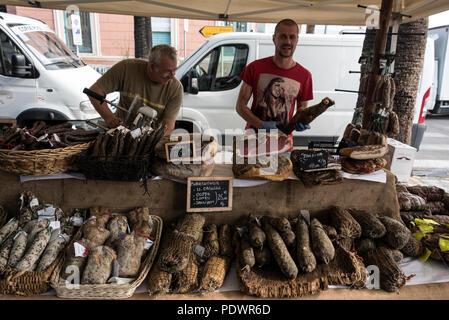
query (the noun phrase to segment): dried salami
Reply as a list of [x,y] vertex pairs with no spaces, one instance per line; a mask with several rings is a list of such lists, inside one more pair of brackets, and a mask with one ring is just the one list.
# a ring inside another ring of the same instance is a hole
[[64,247],[67,242],[68,239],[65,238],[61,235],[60,235],[48,243],[48,244],[37,266],[36,271],[43,271],[45,270],[54,262],[58,255]]
[[90,251],[88,258],[87,264],[84,270],[81,281],[82,284],[105,284],[110,276],[112,269],[112,263],[115,258],[116,260],[116,254],[112,248],[105,246],[97,246]]
[[16,264],[14,268],[16,271],[20,271],[28,269],[28,270],[32,268],[38,260],[44,251],[50,239],[51,233],[50,229],[44,229],[39,232],[34,239],[30,246],[26,251],[26,252],[20,261]]
[[141,263],[141,259],[144,252],[144,245],[145,247],[146,238],[138,236],[134,234],[130,234],[120,238],[117,242],[117,260],[119,264],[119,277],[135,277],[138,273]]
[[8,266],[11,268],[15,266],[20,260],[24,254],[26,249],[28,236],[26,232],[24,231],[19,231],[19,232],[14,238],[14,242],[12,247],[11,250],[8,261]]

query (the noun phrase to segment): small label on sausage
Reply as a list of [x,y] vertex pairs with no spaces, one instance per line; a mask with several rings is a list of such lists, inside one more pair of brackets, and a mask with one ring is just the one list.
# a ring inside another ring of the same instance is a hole
[[54,221],[50,222],[50,228],[53,230],[51,231],[58,229],[60,229],[60,221]]
[[82,225],[83,223],[83,218],[81,217],[71,217],[70,220],[72,223],[72,225],[78,227]]
[[150,246],[152,246],[154,242],[150,239],[146,239],[145,246],[144,244],[144,249],[148,249],[152,247]]
[[38,214],[38,216],[54,216],[55,212],[56,209],[52,206],[49,206],[42,209],[37,212]]
[[74,245],[75,257],[85,257],[86,252],[86,248],[77,242],[75,242]]
[[34,198],[30,201],[29,206],[31,209],[32,209],[40,204],[39,203],[39,202],[37,198]]
[[204,253],[205,249],[204,247],[200,245],[197,245],[194,247],[194,251],[195,253],[198,257],[202,258],[202,257]]
[[136,128],[138,129],[135,129],[131,131],[131,135],[133,138],[134,139],[135,139],[141,136],[142,134],[141,128]]

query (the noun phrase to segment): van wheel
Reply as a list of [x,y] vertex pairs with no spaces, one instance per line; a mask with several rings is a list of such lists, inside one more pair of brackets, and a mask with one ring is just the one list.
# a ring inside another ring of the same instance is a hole
[[190,133],[196,132],[200,132],[199,128],[194,124],[192,122],[186,121],[176,121],[174,130],[180,128],[185,130]]

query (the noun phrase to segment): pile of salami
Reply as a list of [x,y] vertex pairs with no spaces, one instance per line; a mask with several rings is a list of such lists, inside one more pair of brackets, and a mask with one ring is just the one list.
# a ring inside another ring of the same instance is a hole
[[223,284],[226,275],[229,270],[234,254],[231,226],[227,224],[220,225],[210,224],[206,225],[204,216],[200,214],[187,214],[177,220],[176,225],[165,233],[158,259],[149,275],[149,294],[154,295],[160,295],[168,293],[187,293],[195,291],[210,292],[219,289]]
[[[151,169],[155,175],[169,178],[182,179],[186,179],[189,177],[204,177],[211,176],[215,166],[214,157],[218,150],[218,141],[212,136],[199,133],[178,133],[174,131],[171,135],[164,136],[155,146],[155,156],[152,162]],[[167,159],[167,150],[170,150],[168,155]]]
[[73,275],[79,275],[80,284],[87,284],[126,283],[130,280],[136,278],[141,268],[141,264],[152,244],[153,224],[148,208],[141,207],[131,211],[126,214],[114,213],[109,209],[100,207],[91,207],[90,216],[82,226],[82,236],[69,247],[65,254],[65,261],[60,273],[60,283],[71,283],[78,279]]
[[[295,287],[300,285],[305,278],[309,284],[313,282],[316,290],[308,293],[316,293],[320,287],[330,284],[344,284],[359,288],[365,287],[368,276],[366,266],[373,264],[377,265],[381,274],[380,281],[381,289],[391,292],[399,290],[406,283],[406,277],[398,264],[404,254],[417,256],[421,253],[420,248],[416,248],[417,242],[403,222],[380,214],[352,208],[346,209],[334,206],[316,217],[311,217],[307,214],[300,214],[294,218],[249,215],[245,224],[238,226],[240,243],[239,258],[240,267],[257,273],[261,270],[277,270],[283,275],[288,287],[293,285],[291,281],[296,281]],[[352,254],[352,259],[358,269],[358,278],[354,275],[345,278],[338,268],[343,255]],[[327,277],[327,283],[321,281]]]
[[95,140],[100,131],[95,130],[86,130],[82,128],[78,128],[69,122],[51,125],[46,123],[45,121],[35,121],[31,128],[23,127],[25,128],[13,127],[8,128],[0,143],[0,147],[4,149],[15,150],[35,150],[61,148],[89,142]]
[[300,163],[300,156],[303,150],[293,150],[290,156],[290,159],[293,165],[293,171],[297,177],[301,180],[306,187],[309,187],[319,185],[329,185],[338,184],[343,182],[343,177],[341,173],[341,166],[338,160],[333,157],[329,155],[327,163],[327,167],[318,169],[302,170]]
[[155,129],[149,127],[139,128],[132,131],[122,126],[112,129],[98,135],[93,146],[89,149],[88,156],[110,160],[125,158],[131,160],[154,152],[154,148],[156,144],[162,137],[164,133],[164,126],[161,125]]
[[341,160],[342,170],[349,173],[356,174],[365,174],[380,170],[386,166],[387,162],[383,157],[387,154],[388,150],[387,138],[385,134],[375,131],[369,131],[353,124],[349,123],[345,130],[342,141],[348,145],[348,146],[339,150],[339,154],[343,156]]
[[61,209],[39,201],[35,195],[31,192],[25,192],[20,195],[20,213],[8,221],[5,225],[0,228],[0,270],[12,270],[18,272],[25,271],[34,271],[39,272],[47,270],[53,263],[60,253],[70,240],[76,229],[75,217],[80,217],[81,213],[76,210],[69,215],[65,214]]
[[422,248],[420,252],[424,261],[430,258],[440,260],[449,261],[449,228],[449,194],[442,189],[435,186],[398,184],[396,187],[401,212],[400,212],[403,222],[407,225]]

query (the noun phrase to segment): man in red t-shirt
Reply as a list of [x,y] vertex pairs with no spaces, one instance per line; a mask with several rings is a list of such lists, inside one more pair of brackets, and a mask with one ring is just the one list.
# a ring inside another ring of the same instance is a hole
[[[293,116],[296,101],[298,110],[307,107],[307,100],[313,100],[312,77],[309,71],[293,60],[293,54],[296,48],[298,40],[299,28],[295,21],[285,18],[276,25],[273,41],[275,46],[275,52],[273,56],[254,61],[246,67],[240,76],[243,81],[236,104],[236,111],[247,123],[246,129],[250,128],[270,130],[277,129],[277,124],[282,123],[286,124]],[[295,127],[296,131],[310,130],[310,126],[299,123]],[[250,110],[246,104],[253,95],[253,102]]]

